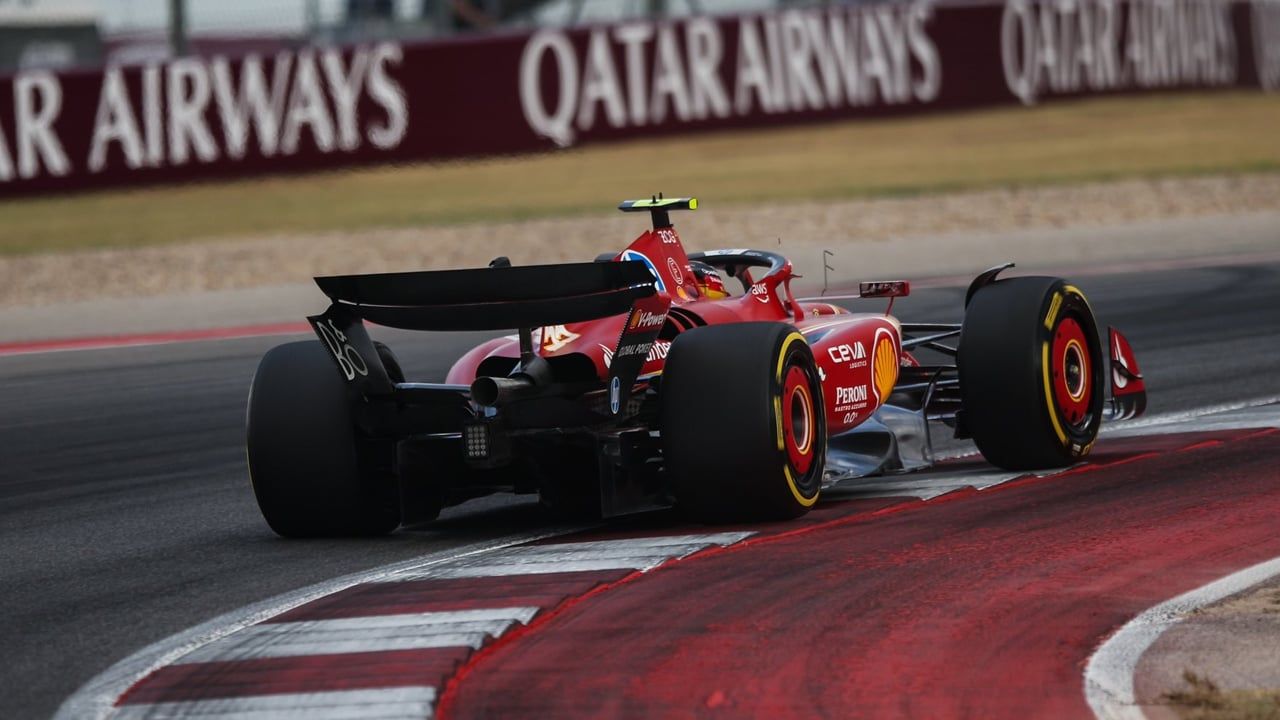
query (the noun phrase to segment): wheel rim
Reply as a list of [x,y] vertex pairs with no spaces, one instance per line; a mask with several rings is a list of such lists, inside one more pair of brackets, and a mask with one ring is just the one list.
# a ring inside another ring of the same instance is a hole
[[813,462],[817,424],[812,397],[810,393],[809,378],[801,367],[794,365],[788,369],[784,382],[783,393],[784,420],[783,425],[785,446],[789,460],[796,471],[802,475],[807,473]]
[[1093,369],[1090,365],[1088,341],[1080,324],[1073,317],[1064,317],[1055,329],[1051,351],[1052,379],[1055,400],[1065,420],[1074,428],[1085,427],[1091,420],[1090,412],[1093,390]]

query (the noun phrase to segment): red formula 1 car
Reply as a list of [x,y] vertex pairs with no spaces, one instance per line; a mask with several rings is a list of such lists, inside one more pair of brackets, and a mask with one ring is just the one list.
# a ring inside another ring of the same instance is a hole
[[[621,252],[586,263],[515,267],[501,257],[483,269],[316,278],[333,303],[324,314],[309,318],[320,340],[274,347],[262,360],[252,385],[247,420],[247,455],[254,491],[269,526],[285,536],[374,534],[433,519],[443,506],[495,492],[539,493],[544,503],[559,510],[607,517],[675,504],[698,520],[729,521],[795,517],[812,508],[824,486],[854,477],[919,469],[933,464],[930,421],[946,423],[958,437],[971,437],[991,464],[1015,470],[1071,465],[1089,452],[1104,418],[1136,416],[1146,407],[1144,383],[1126,339],[1112,328],[1104,345],[1083,292],[1057,277],[996,277],[1007,265],[980,274],[967,289],[963,324],[907,324],[884,312],[852,312],[827,302],[806,302],[792,296],[793,265],[778,253],[743,248],[686,254],[668,213],[697,207],[696,199],[624,201],[620,210],[650,212],[654,226]],[[391,350],[369,338],[363,321],[398,328],[435,331],[515,329],[517,334],[485,341],[457,360],[444,383],[407,382]],[[861,283],[861,298],[906,296],[907,282]],[[724,279],[741,283],[741,294],[727,292]]]

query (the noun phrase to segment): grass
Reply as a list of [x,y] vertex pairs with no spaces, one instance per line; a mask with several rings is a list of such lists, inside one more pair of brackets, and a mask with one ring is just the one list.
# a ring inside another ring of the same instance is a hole
[[1216,93],[1105,99],[907,119],[837,123],[755,131],[739,131],[595,146],[544,155],[443,164],[428,164],[0,202],[0,255],[104,247],[142,246],[212,238],[446,224],[605,212],[620,199],[655,193],[696,194],[707,203],[732,204],[769,200],[835,199],[1144,177],[1280,170],[1280,97],[1253,93]]
[[1207,677],[1202,677],[1188,670],[1184,672],[1183,678],[1187,685],[1186,689],[1166,694],[1163,699],[1176,709],[1179,716],[1188,720],[1280,720],[1280,693],[1272,691],[1223,691]]

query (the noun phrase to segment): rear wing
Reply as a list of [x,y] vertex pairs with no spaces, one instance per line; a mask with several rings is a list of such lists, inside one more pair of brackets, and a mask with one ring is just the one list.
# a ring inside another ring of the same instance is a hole
[[408,330],[443,331],[518,329],[521,342],[521,372],[532,377],[525,385],[532,387],[541,359],[534,355],[530,336],[533,327],[580,322],[627,313],[645,339],[651,343],[658,330],[646,321],[649,316],[664,318],[669,299],[657,298],[656,280],[643,261],[605,262],[512,267],[508,265],[479,269],[318,277],[315,282],[333,302],[323,314],[307,318],[353,391],[366,397],[391,395],[396,389],[362,321]]
[[317,286],[336,304],[347,306],[353,314],[376,324],[402,329],[440,331],[515,329],[585,321],[628,312],[635,300],[655,294],[654,279],[643,262],[617,262],[609,263],[580,263],[440,271],[316,277]]

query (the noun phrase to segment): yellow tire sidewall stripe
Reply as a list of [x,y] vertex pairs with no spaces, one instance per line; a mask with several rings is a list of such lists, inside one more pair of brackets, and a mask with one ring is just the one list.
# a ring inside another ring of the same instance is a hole
[[[793,342],[807,343],[803,336],[798,332],[791,332],[784,340],[779,351],[775,374],[777,384],[780,394],[782,387],[782,375],[786,357]],[[815,504],[820,493],[816,491],[812,497],[805,497],[801,492],[791,471],[788,461],[784,460],[783,471],[789,488],[797,503],[806,508],[811,507]],[[778,451],[786,451],[783,436],[781,399],[779,395],[775,395],[774,402]]]
[[1069,443],[1068,439],[1058,419],[1054,403],[1050,369],[1050,343],[1046,340],[1042,345],[1042,363],[1043,381],[1046,403],[1046,408],[1055,433],[1064,447]]

